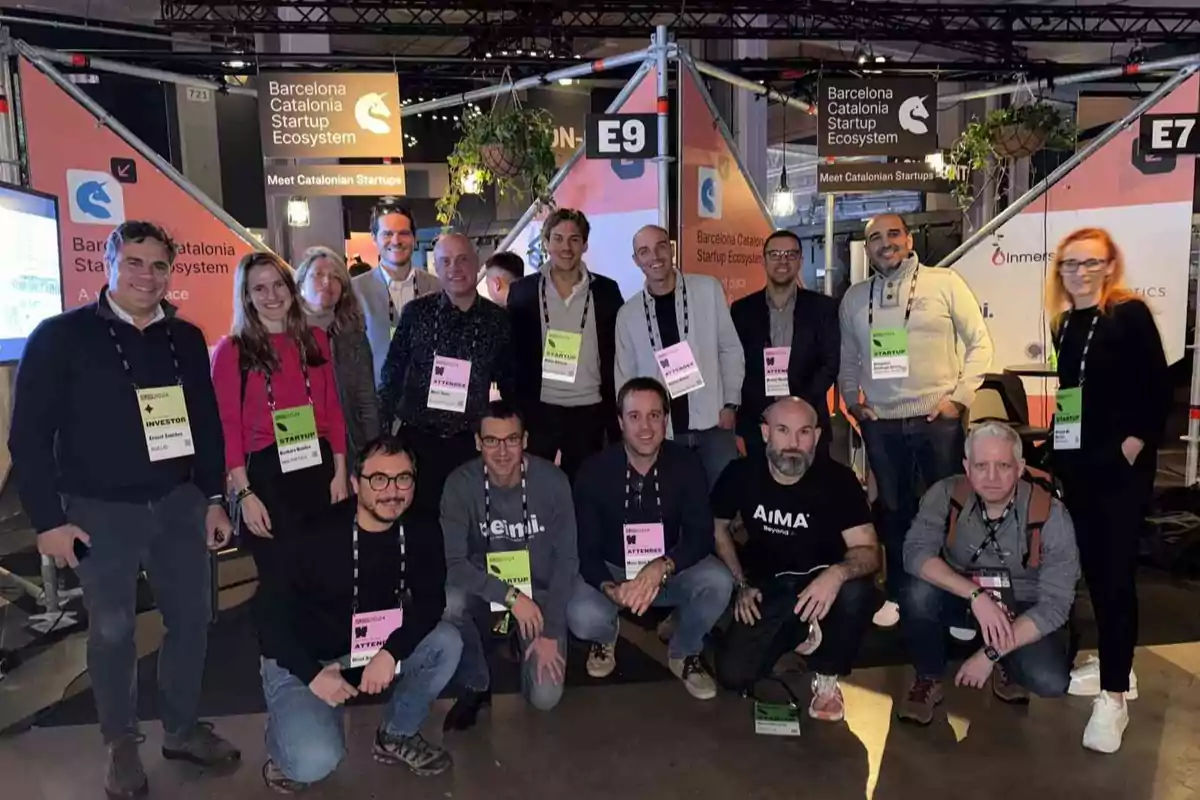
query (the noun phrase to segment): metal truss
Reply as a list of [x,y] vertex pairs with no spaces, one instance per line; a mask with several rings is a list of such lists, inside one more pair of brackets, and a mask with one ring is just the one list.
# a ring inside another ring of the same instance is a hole
[[569,36],[646,38],[655,25],[665,24],[678,39],[784,39],[866,41],[916,41],[931,45],[963,47],[994,45],[1010,47],[1019,42],[1071,42],[1200,44],[1200,3],[1175,8],[1129,7],[1113,4],[1062,7],[1029,3],[988,5],[897,3],[874,0],[799,0],[791,5],[773,0],[691,0],[687,3],[637,0],[329,0],[161,0],[162,23],[173,30],[215,33],[326,33],[472,37]]

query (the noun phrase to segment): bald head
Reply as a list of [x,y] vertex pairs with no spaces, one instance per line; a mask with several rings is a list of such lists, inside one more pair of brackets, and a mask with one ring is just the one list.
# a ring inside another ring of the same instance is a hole
[[818,421],[818,416],[813,406],[803,399],[795,397],[784,397],[777,400],[768,407],[764,413],[764,418],[769,426],[777,421],[790,423],[796,426],[804,425],[815,426]]
[[439,237],[433,250],[434,264],[442,290],[453,300],[461,300],[465,302],[477,291],[476,286],[479,269],[478,255],[471,241],[463,234],[456,232],[450,232]]
[[777,481],[788,483],[797,481],[806,473],[812,462],[821,431],[818,425],[818,415],[812,405],[802,399],[794,397],[785,397],[776,401],[766,409],[761,428],[772,473]]
[[873,266],[885,275],[894,271],[913,250],[913,239],[903,218],[896,214],[880,214],[868,221],[865,229],[866,251]]

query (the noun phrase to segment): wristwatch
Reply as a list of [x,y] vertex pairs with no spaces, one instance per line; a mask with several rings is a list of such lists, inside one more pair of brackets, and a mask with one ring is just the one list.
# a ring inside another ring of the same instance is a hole
[[505,596],[504,603],[505,608],[511,610],[514,606],[521,593],[516,587],[510,586]]
[[740,406],[737,404],[731,403],[727,403],[722,406],[726,409],[733,410],[736,414],[740,410]]
[[986,657],[993,663],[999,661],[1002,655],[991,645],[986,645],[983,650]]

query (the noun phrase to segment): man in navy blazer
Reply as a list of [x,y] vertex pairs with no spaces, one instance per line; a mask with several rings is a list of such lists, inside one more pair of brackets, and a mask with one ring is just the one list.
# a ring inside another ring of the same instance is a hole
[[[731,304],[731,315],[745,354],[745,375],[738,429],[752,458],[765,452],[759,424],[762,413],[778,396],[789,395],[804,399],[817,410],[822,434],[817,448],[827,455],[831,436],[827,396],[837,377],[840,357],[840,334],[837,302],[832,298],[803,288],[797,279],[803,265],[800,238],[788,230],[777,230],[764,241],[763,254],[767,283],[764,289],[744,297]],[[778,366],[786,359],[786,386],[781,372],[768,386],[766,362],[769,358]]]

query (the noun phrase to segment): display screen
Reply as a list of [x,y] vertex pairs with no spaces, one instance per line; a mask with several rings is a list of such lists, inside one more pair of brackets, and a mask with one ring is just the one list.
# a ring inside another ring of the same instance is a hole
[[0,363],[20,360],[27,337],[40,322],[63,311],[57,198],[4,184],[0,184],[0,242],[2,246],[0,261]]

